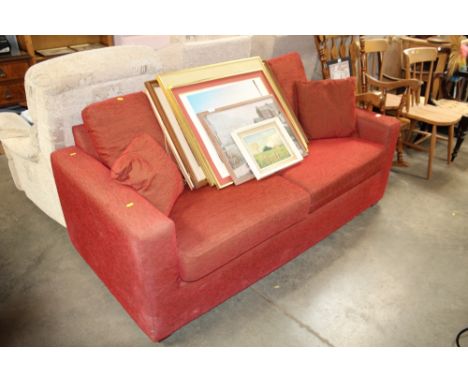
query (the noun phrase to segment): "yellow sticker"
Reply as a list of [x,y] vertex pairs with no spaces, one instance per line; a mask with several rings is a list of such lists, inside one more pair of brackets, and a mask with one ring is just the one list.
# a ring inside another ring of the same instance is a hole
[[123,101],[124,99],[124,97],[117,97],[118,102],[119,101]]
[[75,152],[72,152],[68,155],[70,156],[74,156],[78,153]]
[[134,206],[134,203],[132,202],[130,202],[125,205],[127,206],[125,207],[130,208]]

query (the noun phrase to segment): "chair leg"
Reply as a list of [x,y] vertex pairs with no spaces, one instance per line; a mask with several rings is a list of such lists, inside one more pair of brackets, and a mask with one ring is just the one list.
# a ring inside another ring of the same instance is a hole
[[455,125],[453,125],[448,128],[448,135],[447,154],[447,163],[450,164],[451,162],[452,149],[454,137],[454,131]]
[[409,167],[408,163],[404,161],[403,156],[403,135],[401,131],[397,142],[397,159],[395,163],[393,164],[397,167]]
[[432,174],[432,166],[433,158],[435,151],[436,144],[437,138],[437,128],[434,124],[432,127],[432,132],[430,141],[429,156],[427,173],[427,177],[428,181],[431,178]]

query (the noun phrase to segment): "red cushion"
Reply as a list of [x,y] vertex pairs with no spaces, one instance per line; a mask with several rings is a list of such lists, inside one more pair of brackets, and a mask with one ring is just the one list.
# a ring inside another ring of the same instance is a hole
[[93,157],[99,161],[99,157],[90,138],[85,129],[83,125],[77,125],[72,127],[72,131],[75,143],[75,145],[84,151],[89,155]]
[[207,187],[192,191],[185,191],[176,202],[170,217],[175,222],[181,278],[186,281],[194,281],[201,278],[274,235],[304,218],[308,212],[310,201],[309,195],[302,189],[279,176],[273,176],[263,180],[247,182],[239,186],[234,186],[221,190]]
[[306,82],[297,82],[296,85],[298,104],[298,117],[307,136],[311,139],[347,137],[353,135],[356,130],[355,91],[355,76],[350,78],[338,80],[317,80]]
[[307,79],[301,57],[297,52],[293,52],[267,60],[267,63],[274,75],[278,83],[281,88],[286,99],[296,115],[298,111],[295,87],[295,82],[300,81],[307,81]]
[[300,163],[295,166],[281,172],[281,176],[302,187],[310,193],[310,212],[319,208],[365,180],[382,169],[385,150],[383,145],[358,138],[337,138],[333,139],[314,140],[309,143],[309,155]]
[[116,159],[126,148],[135,136],[142,133],[146,133],[153,137],[158,143],[163,144],[164,140],[163,134],[152,109],[147,97],[144,93],[140,92],[110,99],[87,106],[82,112],[82,116],[85,127],[102,162],[110,168]]
[[135,138],[117,159],[111,169],[111,177],[115,180],[123,184],[133,188],[157,207],[160,211],[166,215],[170,213],[173,205],[183,190],[184,186],[182,178],[177,167],[165,151],[152,137],[147,134],[141,134]]

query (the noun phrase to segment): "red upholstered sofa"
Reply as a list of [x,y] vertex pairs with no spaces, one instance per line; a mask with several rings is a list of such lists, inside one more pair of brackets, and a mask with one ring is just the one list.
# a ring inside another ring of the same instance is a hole
[[[100,161],[82,125],[74,128],[76,147],[65,148],[52,154],[53,170],[70,237],[77,250],[145,333],[153,340],[160,340],[294,258],[381,199],[385,191],[400,124],[394,119],[357,109],[356,134],[350,137],[310,140],[310,153],[300,164],[260,181],[253,181],[219,190],[208,186],[194,191],[185,190],[178,198],[168,217],[135,191],[112,180],[109,169]],[[152,109],[148,102],[141,98],[141,108]],[[132,110],[128,110],[129,122],[133,117]]]

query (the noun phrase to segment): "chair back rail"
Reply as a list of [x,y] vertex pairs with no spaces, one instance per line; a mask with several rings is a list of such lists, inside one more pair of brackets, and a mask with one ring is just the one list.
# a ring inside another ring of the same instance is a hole
[[[323,79],[330,79],[330,73],[328,63],[331,60],[345,59],[350,59],[352,64],[354,60],[354,53],[351,47],[355,39],[355,37],[351,35],[315,35],[315,41],[320,60],[322,71]],[[356,75],[356,68],[352,65],[351,71],[351,75]]]
[[[432,47],[418,47],[416,48],[409,48],[404,50],[403,52],[405,59],[405,73],[407,79],[417,79],[425,84],[424,97],[424,104],[428,103],[431,87],[434,68],[434,64],[438,56],[438,52],[436,48]],[[421,89],[413,93],[413,97],[411,97],[411,103],[412,105],[420,103]],[[429,62],[429,69],[424,65]]]

